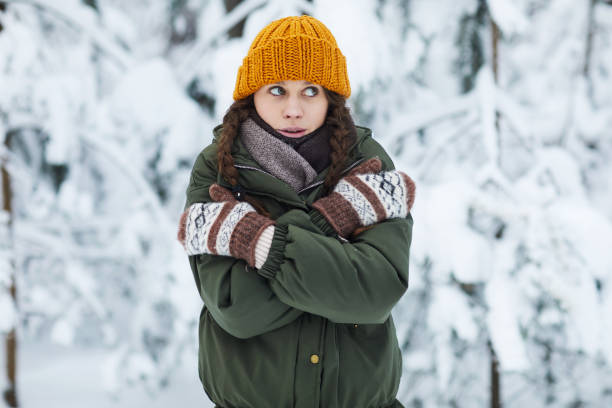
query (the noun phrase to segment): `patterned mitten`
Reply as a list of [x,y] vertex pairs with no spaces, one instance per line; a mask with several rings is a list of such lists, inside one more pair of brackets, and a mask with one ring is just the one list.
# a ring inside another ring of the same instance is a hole
[[270,236],[274,229],[270,228],[275,222],[269,218],[261,215],[247,202],[240,202],[235,199],[231,192],[217,184],[212,184],[209,190],[211,197],[215,202],[192,204],[183,214],[179,223],[178,239],[185,248],[188,255],[204,254],[213,254],[229,256],[246,260],[251,267],[256,266],[256,246],[265,230],[266,240],[271,240]]
[[331,194],[316,201],[313,205],[327,220],[341,237],[348,237],[358,228],[369,226],[386,219],[406,217],[413,204],[415,196],[415,185],[411,178],[404,173],[396,170],[381,172],[381,162],[377,157],[365,162],[339,181]]

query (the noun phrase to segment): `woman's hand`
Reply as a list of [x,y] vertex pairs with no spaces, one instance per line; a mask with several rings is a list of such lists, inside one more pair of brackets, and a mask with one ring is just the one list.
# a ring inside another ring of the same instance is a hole
[[230,256],[245,260],[251,267],[256,265],[255,247],[260,236],[266,228],[274,224],[273,220],[257,213],[249,203],[237,201],[231,192],[217,184],[213,184],[209,189],[210,195],[214,202],[193,204],[182,214],[179,223],[178,239],[184,247],[188,255],[205,254],[212,254]]
[[357,231],[362,232],[364,228],[386,219],[395,218],[402,218],[407,216],[413,204],[415,195],[415,185],[411,178],[404,173],[396,170],[381,172],[381,161],[377,158],[372,158],[365,162],[339,181],[330,195],[320,199],[313,203],[313,207],[319,210],[340,236],[347,237]]

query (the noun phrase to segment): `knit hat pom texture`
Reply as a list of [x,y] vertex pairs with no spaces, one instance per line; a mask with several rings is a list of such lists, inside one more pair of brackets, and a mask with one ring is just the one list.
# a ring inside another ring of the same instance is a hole
[[312,17],[304,15],[299,17],[288,17],[277,20],[271,23],[258,33],[251,45],[241,67],[239,68],[233,98],[239,100],[253,93],[266,84],[287,80],[304,80],[318,84],[347,98],[350,96],[351,91],[347,73],[346,60],[339,48],[334,37],[324,24]]

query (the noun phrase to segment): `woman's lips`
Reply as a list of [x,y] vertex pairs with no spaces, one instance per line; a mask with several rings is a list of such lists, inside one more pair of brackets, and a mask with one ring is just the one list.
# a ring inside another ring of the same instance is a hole
[[306,129],[298,127],[286,127],[288,128],[277,129],[278,132],[284,136],[296,138],[305,135],[306,131]]

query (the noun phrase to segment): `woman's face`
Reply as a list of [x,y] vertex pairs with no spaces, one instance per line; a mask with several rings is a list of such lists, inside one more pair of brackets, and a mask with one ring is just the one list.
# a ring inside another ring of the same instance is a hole
[[297,138],[307,135],[321,126],[324,122],[327,114],[328,101],[322,86],[302,80],[286,80],[262,86],[254,95],[254,102],[257,113],[265,122],[281,134],[288,137]]

